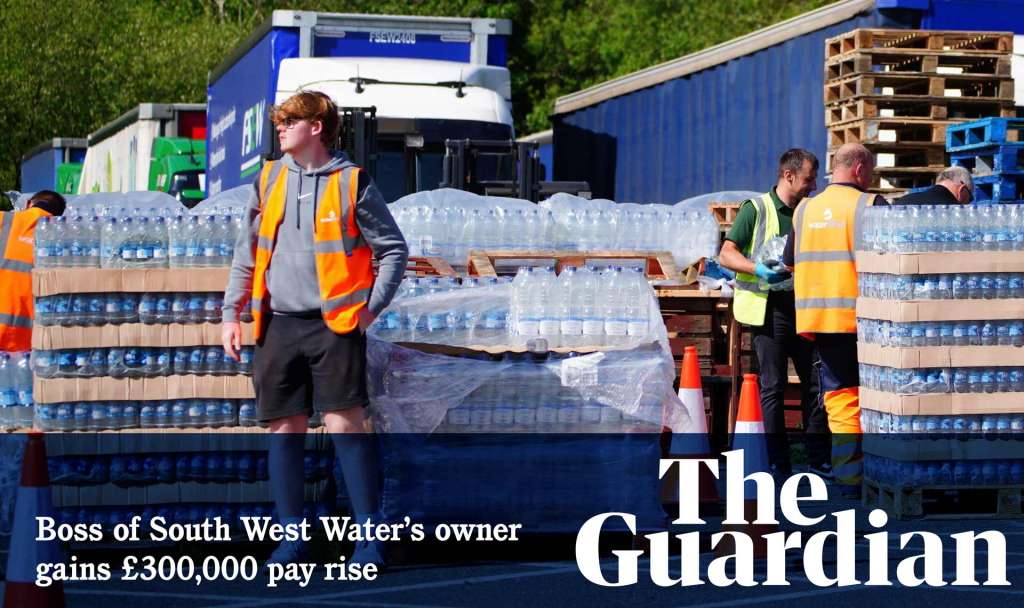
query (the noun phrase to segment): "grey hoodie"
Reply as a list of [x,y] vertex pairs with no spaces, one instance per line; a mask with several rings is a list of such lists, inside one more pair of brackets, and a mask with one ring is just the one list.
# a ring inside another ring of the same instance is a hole
[[[314,249],[315,213],[331,172],[354,165],[341,152],[336,152],[328,163],[309,172],[297,165],[290,155],[285,155],[282,160],[288,172],[286,185],[285,208],[267,273],[267,287],[270,311],[282,314],[302,314],[319,313],[321,305]],[[368,304],[371,313],[378,314],[388,305],[396,292],[406,269],[408,250],[404,239],[381,194],[365,171],[361,171],[356,216],[357,225],[379,263],[378,273]],[[241,310],[251,298],[255,248],[261,219],[257,176],[250,196],[245,228],[239,234],[225,294],[222,317],[224,322],[237,321]]]

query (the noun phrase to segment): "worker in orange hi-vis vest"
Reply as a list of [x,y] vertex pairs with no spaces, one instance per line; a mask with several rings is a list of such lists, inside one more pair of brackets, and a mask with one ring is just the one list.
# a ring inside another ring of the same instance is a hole
[[871,152],[859,144],[845,144],[833,156],[831,184],[819,194],[801,204],[796,211],[793,230],[784,257],[784,263],[793,268],[797,332],[816,341],[820,357],[820,383],[833,440],[832,453],[833,474],[845,497],[860,496],[863,469],[860,416],[856,305],[858,282],[855,255],[858,248],[860,219],[866,208],[874,204],[887,204],[881,197],[865,192],[871,183],[875,163]]
[[[271,431],[268,465],[271,488],[280,520],[293,531],[303,523],[304,478],[302,472],[308,419],[314,412],[321,413],[340,463],[355,520],[376,525],[381,519],[379,470],[375,438],[364,430],[364,408],[369,404],[366,382],[366,329],[394,297],[406,269],[408,253],[406,243],[383,197],[368,173],[340,153],[328,149],[338,141],[339,111],[331,99],[321,92],[301,91],[274,108],[271,115],[285,157],[263,164],[250,195],[248,214],[237,241],[223,306],[223,345],[227,355],[238,360],[241,339],[240,312],[251,301],[256,345],[253,361],[253,378],[259,418],[268,423]],[[307,561],[310,547],[301,539],[285,539],[275,550],[268,563],[282,565]],[[349,563],[384,565],[383,546],[372,540],[359,541]],[[375,259],[379,262],[376,277],[372,268]]]
[[26,210],[18,211],[0,212],[0,350],[18,352],[31,350],[33,306],[31,272],[34,261],[34,235],[37,224],[43,218],[62,215],[66,207],[66,200],[56,192],[44,190],[33,195],[28,202]]

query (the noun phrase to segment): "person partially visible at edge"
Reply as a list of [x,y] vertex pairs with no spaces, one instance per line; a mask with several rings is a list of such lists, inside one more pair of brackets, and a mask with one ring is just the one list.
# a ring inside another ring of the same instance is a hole
[[856,306],[858,279],[855,257],[858,246],[860,217],[868,206],[887,203],[881,197],[865,192],[871,185],[875,162],[871,152],[860,144],[845,144],[837,150],[833,159],[832,181],[822,192],[800,204],[794,216],[794,228],[787,244],[783,262],[793,269],[797,332],[814,340],[818,349],[820,383],[832,438],[832,457],[833,473],[843,495],[852,498],[860,496],[863,467],[860,415]]
[[[342,470],[354,517],[360,522],[380,520],[380,484],[375,440],[364,429],[364,409],[368,402],[366,383],[366,329],[393,298],[404,275],[408,256],[407,245],[381,194],[368,174],[339,152],[329,150],[338,137],[339,117],[335,104],[323,93],[303,90],[272,109],[271,116],[285,157],[262,166],[250,197],[246,228],[238,237],[223,306],[223,347],[228,355],[238,360],[241,337],[239,313],[251,298],[256,342],[253,373],[259,419],[270,424],[271,438],[268,466],[272,492],[280,521],[297,525],[303,516],[303,456],[309,416],[318,411],[331,437]],[[301,541],[284,541],[275,549],[268,563],[291,563],[307,559],[308,547]],[[360,542],[349,562],[384,565],[385,557],[378,543]],[[380,263],[375,281],[372,268],[374,258]]]
[[814,343],[796,334],[794,294],[792,290],[771,290],[761,287],[762,282],[771,286],[793,276],[784,268],[753,262],[757,251],[772,239],[791,233],[793,213],[802,200],[815,190],[819,162],[808,150],[794,148],[786,151],[779,159],[776,185],[760,197],[743,202],[722,246],[719,261],[725,267],[737,273],[733,310],[735,319],[752,328],[754,349],[758,364],[761,404],[768,444],[769,460],[774,474],[781,478],[788,478],[792,471],[784,414],[784,396],[788,383],[788,362],[791,357],[800,382],[809,471],[825,478],[832,477],[827,421],[822,407],[815,364],[816,356]]
[[935,185],[921,191],[908,194],[893,202],[898,205],[944,205],[967,204],[973,202],[973,180],[969,171],[963,167],[957,166],[950,166],[942,171],[937,177]]
[[66,208],[66,201],[60,194],[47,190],[36,192],[27,202],[25,211],[0,211],[0,285],[0,350],[12,352],[27,351],[31,349],[32,322],[34,317],[31,272],[34,262],[34,233],[39,221],[50,217],[63,215]]

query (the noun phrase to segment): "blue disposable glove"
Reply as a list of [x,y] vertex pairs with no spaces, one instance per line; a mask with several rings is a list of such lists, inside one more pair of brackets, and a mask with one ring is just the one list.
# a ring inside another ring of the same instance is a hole
[[762,280],[769,284],[775,284],[786,280],[790,277],[788,272],[780,272],[769,267],[763,263],[758,263],[755,268],[755,275]]

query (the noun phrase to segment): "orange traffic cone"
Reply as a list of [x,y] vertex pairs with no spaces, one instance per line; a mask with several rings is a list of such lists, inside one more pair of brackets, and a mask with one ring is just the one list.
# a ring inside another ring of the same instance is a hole
[[[675,458],[686,457],[704,458],[713,457],[708,440],[708,431],[697,351],[696,347],[688,346],[684,348],[684,353],[681,369],[678,396],[686,416],[684,420],[676,425],[668,449],[669,457]],[[714,476],[706,467],[700,467],[699,500],[703,503],[716,503],[719,499]],[[665,487],[667,492],[677,493],[677,481],[667,476]]]
[[41,587],[35,584],[37,564],[45,563],[64,563],[57,541],[36,542],[37,517],[55,517],[47,469],[46,456],[43,434],[37,431],[30,431],[24,453],[20,485],[17,494],[7,568],[7,575],[4,593],[3,608],[62,608],[65,604],[64,591],[61,582],[53,582],[50,586]]
[[[740,395],[739,404],[731,446],[733,450],[743,450],[744,470],[745,475],[755,472],[770,472],[763,418],[760,403],[758,376],[754,374],[744,374]],[[723,526],[722,530],[746,534],[753,541],[755,557],[765,557],[767,553],[767,542],[763,536],[777,531],[777,526],[760,524],[737,525]],[[749,522],[755,520],[757,514],[756,491],[753,482],[744,483],[744,519]],[[734,544],[731,537],[727,536],[726,541],[719,544],[716,550],[719,555],[734,553]]]

